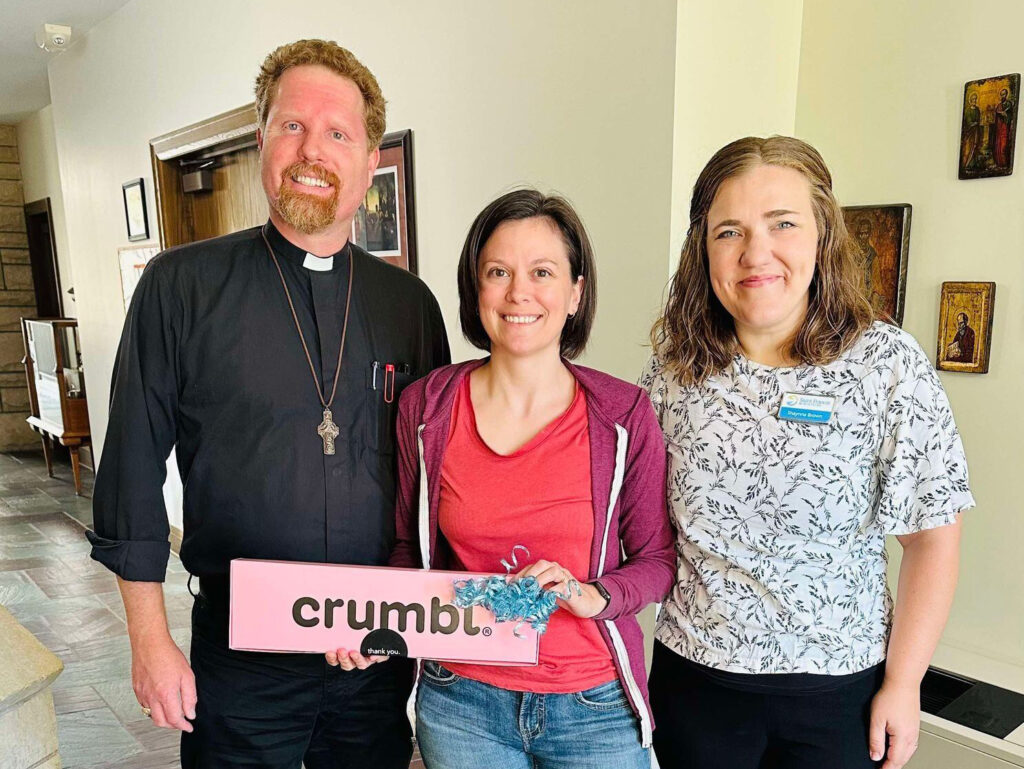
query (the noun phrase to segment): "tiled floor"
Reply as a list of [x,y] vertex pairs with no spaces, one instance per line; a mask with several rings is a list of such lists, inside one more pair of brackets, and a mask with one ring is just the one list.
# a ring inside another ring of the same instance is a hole
[[[178,769],[178,732],[153,727],[138,706],[130,682],[130,651],[121,601],[112,573],[90,559],[83,528],[91,524],[92,474],[83,469],[83,497],[75,497],[69,464],[55,464],[55,478],[48,478],[41,454],[0,454],[0,602],[65,663],[65,669],[53,686],[63,769]],[[172,555],[165,590],[169,624],[175,641],[188,651],[191,598],[187,589],[187,575],[179,561]],[[416,756],[410,769],[423,766]]]

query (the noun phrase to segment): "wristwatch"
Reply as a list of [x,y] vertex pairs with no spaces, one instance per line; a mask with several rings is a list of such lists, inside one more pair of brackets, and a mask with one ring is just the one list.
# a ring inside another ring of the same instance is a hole
[[606,605],[610,604],[611,598],[610,594],[602,584],[598,581],[594,581],[590,583],[606,601]]

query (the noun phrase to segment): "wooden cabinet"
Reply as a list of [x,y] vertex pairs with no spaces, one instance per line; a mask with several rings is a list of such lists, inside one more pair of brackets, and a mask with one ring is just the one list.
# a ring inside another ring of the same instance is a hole
[[90,428],[78,336],[77,321],[73,319],[36,319],[22,318],[22,327],[25,353],[24,362],[28,384],[31,413],[27,420],[30,427],[41,435],[48,473],[52,478],[52,441],[56,440],[69,449],[74,477],[76,494],[81,494],[81,482],[79,448],[90,443]]

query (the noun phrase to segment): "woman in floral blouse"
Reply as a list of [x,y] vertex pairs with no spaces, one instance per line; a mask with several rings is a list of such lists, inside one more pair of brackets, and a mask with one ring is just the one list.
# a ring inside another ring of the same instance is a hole
[[[916,748],[919,724],[919,686],[947,618],[957,578],[960,512],[973,506],[962,444],[936,372],[915,339],[894,326],[875,320],[861,289],[855,251],[831,188],[831,175],[816,149],[794,138],[744,138],[722,148],[703,169],[693,191],[689,229],[667,305],[652,334],[655,352],[643,377],[669,445],[669,507],[678,531],[678,580],[659,617],[650,689],[656,722],[655,747],[661,767],[821,769],[904,765]],[[895,534],[904,550],[895,608],[887,590],[885,538]]]

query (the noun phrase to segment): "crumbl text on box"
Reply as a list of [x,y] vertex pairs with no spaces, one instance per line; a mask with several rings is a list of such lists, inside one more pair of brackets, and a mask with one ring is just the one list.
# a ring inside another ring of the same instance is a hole
[[[406,603],[368,600],[360,604],[356,601],[337,598],[325,598],[322,602],[311,596],[304,596],[295,600],[292,606],[292,620],[301,627],[308,628],[316,627],[322,623],[325,628],[332,628],[336,622],[343,622],[352,630],[396,629],[400,632],[406,632],[411,620],[417,634],[427,631],[427,608],[419,603]],[[429,614],[429,633],[450,635],[461,631],[470,637],[481,633],[481,629],[473,624],[473,608],[459,609],[434,597],[430,601]]]

